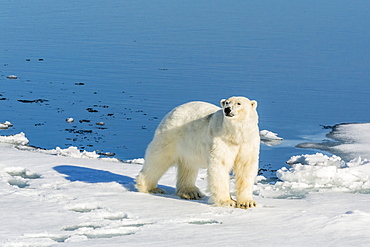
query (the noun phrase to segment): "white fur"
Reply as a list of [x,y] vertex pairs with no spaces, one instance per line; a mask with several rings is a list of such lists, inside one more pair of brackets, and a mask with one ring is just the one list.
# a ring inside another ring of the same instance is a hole
[[[221,100],[221,108],[205,102],[190,102],[177,107],[165,116],[156,131],[153,139],[146,151],[144,166],[136,179],[138,191],[148,193],[165,193],[157,185],[158,181],[171,165],[177,165],[178,169],[177,182],[177,196],[186,199],[198,199],[204,196],[196,186],[195,182],[199,168],[208,168],[208,183],[214,204],[221,206],[234,206],[242,208],[256,207],[256,203],[252,198],[253,186],[258,170],[258,161],[260,142],[258,125],[257,102],[243,97],[232,97],[226,100]],[[236,201],[231,198],[229,187],[229,173],[233,169],[236,179]]]

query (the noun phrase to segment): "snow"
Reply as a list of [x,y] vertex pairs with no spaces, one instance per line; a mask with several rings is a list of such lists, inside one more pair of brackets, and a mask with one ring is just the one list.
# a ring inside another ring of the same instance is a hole
[[[369,232],[370,228],[369,188],[370,162],[367,157],[356,157],[351,160],[344,160],[342,156],[318,153],[292,156],[287,162],[289,167],[282,166],[275,174],[280,180],[259,176],[254,191],[259,207],[246,210],[231,208],[214,207],[208,203],[209,195],[206,189],[206,170],[201,170],[196,183],[207,196],[199,201],[190,201],[179,199],[175,194],[175,184],[176,170],[172,167],[160,181],[160,186],[169,194],[165,195],[154,195],[139,193],[135,188],[134,180],[142,166],[143,158],[126,162],[112,162],[91,154],[84,155],[82,151],[72,147],[67,149],[43,150],[23,146],[25,135],[20,134],[10,137],[1,137],[0,149],[2,156],[0,160],[0,187],[2,223],[0,227],[0,246],[175,246],[218,246],[226,244],[232,246],[243,246],[247,243],[252,246],[367,246],[370,240]],[[363,138],[361,142],[357,143],[358,137],[364,136],[355,131],[370,131],[356,126],[336,129],[336,136],[355,137],[350,145],[368,145],[370,139]],[[354,155],[346,153],[346,158]],[[351,148],[356,154],[357,148]]]

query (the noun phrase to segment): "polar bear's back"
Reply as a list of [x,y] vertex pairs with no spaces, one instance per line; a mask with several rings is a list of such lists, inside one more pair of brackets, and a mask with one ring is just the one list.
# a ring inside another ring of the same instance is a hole
[[207,117],[216,112],[220,110],[221,108],[215,105],[205,102],[197,101],[186,103],[175,108],[165,116],[158,127],[156,133],[164,131],[178,128],[188,124],[196,120],[202,120],[207,121]]

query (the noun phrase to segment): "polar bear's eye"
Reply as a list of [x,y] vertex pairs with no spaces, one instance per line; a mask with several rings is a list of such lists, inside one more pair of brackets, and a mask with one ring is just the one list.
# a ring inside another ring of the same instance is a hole
[[241,105],[240,101],[239,103],[238,101],[237,105]]

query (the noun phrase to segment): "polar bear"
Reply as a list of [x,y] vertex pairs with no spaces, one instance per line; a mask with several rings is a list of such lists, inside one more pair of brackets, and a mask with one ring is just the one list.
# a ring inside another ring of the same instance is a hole
[[[206,102],[191,102],[178,106],[166,115],[159,125],[151,142],[146,150],[144,166],[135,180],[138,191],[146,193],[157,193],[164,194],[165,191],[157,187],[157,183],[164,173],[173,165],[177,165],[177,194],[180,198],[193,200],[202,198],[204,196],[195,184],[199,168],[207,168],[209,190],[211,194],[211,198],[215,205],[242,208],[257,207],[252,195],[254,182],[257,175],[260,146],[260,140],[258,124],[257,102],[244,97],[232,97],[220,101],[222,108]],[[234,170],[235,178],[236,201],[230,196],[230,170]]]

